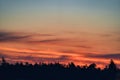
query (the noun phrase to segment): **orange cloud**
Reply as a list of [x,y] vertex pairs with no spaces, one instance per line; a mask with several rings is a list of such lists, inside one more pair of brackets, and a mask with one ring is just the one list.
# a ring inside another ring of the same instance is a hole
[[[23,62],[27,61],[33,63],[38,61],[51,62],[58,62],[65,63],[65,64],[69,62],[73,62],[79,65],[83,65],[93,63],[97,63],[99,67],[100,66],[103,66],[107,64],[108,64],[110,59],[114,59],[115,62],[119,65],[120,65],[119,53],[114,52],[114,49],[111,49],[111,54],[106,54],[110,52],[110,51],[106,50],[109,48],[101,44],[99,45],[95,44],[98,42],[94,42],[93,43],[92,38],[89,42],[89,40],[79,39],[78,37],[72,38],[67,38],[67,36],[63,36],[63,35],[59,37],[56,37],[56,35],[48,34],[27,34],[22,33],[16,34],[13,32],[14,33],[4,32],[0,32],[0,52],[0,57],[4,56],[6,57],[8,61],[12,62],[19,61],[23,61]],[[97,50],[101,48],[106,48],[102,51],[103,50]],[[106,36],[108,37],[108,35],[103,35]],[[92,41],[91,44],[90,41],[91,41]],[[111,46],[110,48],[112,48]]]

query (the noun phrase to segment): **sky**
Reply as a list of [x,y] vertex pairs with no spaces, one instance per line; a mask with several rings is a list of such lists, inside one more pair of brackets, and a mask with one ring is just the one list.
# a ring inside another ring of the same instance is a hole
[[99,66],[104,66],[109,63],[110,59],[113,59],[118,66],[120,66],[120,9],[119,11],[120,5],[120,0],[0,0],[0,57],[4,56],[9,62],[26,62],[26,61],[31,63],[40,62],[59,62],[65,64],[69,62],[73,62],[78,65],[83,65],[92,63],[96,63]]

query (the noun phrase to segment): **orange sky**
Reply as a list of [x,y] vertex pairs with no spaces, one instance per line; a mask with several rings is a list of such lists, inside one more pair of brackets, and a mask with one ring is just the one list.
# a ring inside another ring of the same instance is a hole
[[[110,60],[110,59],[114,59],[115,63],[119,65],[120,65],[119,50],[119,44],[117,44],[117,42],[112,41],[112,36],[105,35],[106,34],[93,33],[87,34],[89,33],[84,34],[84,33],[79,34],[80,35],[82,34],[81,38],[79,37],[78,39],[78,34],[79,33],[66,32],[65,34],[67,35],[61,34],[57,34],[59,33],[53,34],[49,34],[31,33],[13,32],[1,31],[0,34],[1,35],[0,42],[0,54],[1,58],[3,56],[10,62],[18,62],[22,61],[26,62],[27,61],[32,63],[39,62],[59,62],[64,63],[73,62],[77,64],[78,65],[83,65],[92,63],[96,63],[99,66],[104,66],[108,64]],[[117,37],[116,35],[113,37]],[[77,35],[75,36],[72,35]],[[107,38],[105,37],[107,36]],[[108,40],[109,38],[109,42]],[[100,36],[97,36],[98,35]],[[85,37],[86,36],[88,37]]]
[[18,0],[0,0],[0,57],[4,56],[9,62],[23,61],[27,61],[32,63],[41,61],[46,62],[58,62],[64,63],[73,62],[79,65],[94,63],[98,64],[98,66],[104,66],[109,63],[110,59],[114,59],[115,62],[119,67],[120,65],[120,13],[119,6],[120,8],[120,1],[118,0],[103,0],[105,1],[99,0]]

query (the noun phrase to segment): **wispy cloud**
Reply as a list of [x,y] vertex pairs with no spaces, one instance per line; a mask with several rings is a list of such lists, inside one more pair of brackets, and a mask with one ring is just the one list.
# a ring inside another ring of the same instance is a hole
[[101,37],[112,37],[114,35],[112,34],[100,34]]
[[[41,44],[42,45],[47,45],[52,47],[53,46],[64,46],[64,47],[69,45],[68,42],[69,44],[69,40],[64,38],[47,38],[43,39],[40,39],[30,40],[25,43],[29,44],[40,45]],[[46,46],[46,47],[47,47],[48,46]]]
[[80,45],[75,47],[85,48],[89,49],[93,47],[88,46]]
[[4,57],[10,60],[12,61],[10,62],[17,61],[29,61],[34,63],[37,62],[66,62],[67,60],[67,62],[71,60],[71,57],[66,55],[62,55],[58,57],[51,57],[53,56],[49,57],[45,57],[31,56],[30,55],[24,56],[18,56],[12,57],[14,56],[1,55],[0,53],[0,57]]
[[58,52],[61,52],[59,53],[64,54],[74,56],[83,56],[85,54],[83,53],[82,53],[79,51],[72,49],[59,49]]
[[30,35],[20,35],[14,32],[0,32],[0,41],[3,42],[8,42],[17,41],[21,41],[25,40],[25,39],[30,37]]
[[102,54],[104,55],[99,54],[95,54],[87,55],[87,57],[95,58],[99,58],[112,59],[119,59],[120,61],[120,53],[114,53],[112,54]]
[[32,41],[28,41],[28,42],[33,43],[52,43],[62,41],[65,39],[45,39],[43,40],[38,40],[34,41],[36,40]]
[[[62,39],[49,39],[50,38],[51,37],[56,35],[48,34],[44,34],[38,33],[40,34],[36,33],[29,33],[25,34],[27,33],[21,33],[23,32],[20,33],[12,32],[0,31],[0,42],[19,42],[17,41],[21,42],[20,41],[24,42],[28,43],[26,42],[35,43],[44,43],[53,42],[62,41]],[[43,41],[43,39],[39,39],[40,38],[44,38],[43,37],[49,38],[48,39],[44,39]],[[37,37],[38,39],[33,39],[35,38],[33,37]]]
[[48,34],[38,33],[33,33],[33,36],[37,36],[41,37],[42,36],[47,36],[45,37],[50,36],[57,36],[52,34]]

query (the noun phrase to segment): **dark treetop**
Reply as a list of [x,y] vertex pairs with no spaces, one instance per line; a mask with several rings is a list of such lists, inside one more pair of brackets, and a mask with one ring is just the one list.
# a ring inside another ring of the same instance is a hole
[[5,59],[3,57],[0,65],[0,80],[120,80],[120,69],[118,69],[113,61],[114,60],[111,60],[109,65],[104,68],[105,69],[96,68],[96,64],[93,64],[95,63],[88,65],[90,66],[77,66],[73,63],[72,62],[67,65],[59,64],[61,63],[51,63],[47,64],[45,63],[41,63],[37,64],[37,63],[33,65],[29,63],[25,62],[27,63],[21,63],[23,62],[19,63],[11,64],[7,63]]

